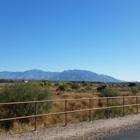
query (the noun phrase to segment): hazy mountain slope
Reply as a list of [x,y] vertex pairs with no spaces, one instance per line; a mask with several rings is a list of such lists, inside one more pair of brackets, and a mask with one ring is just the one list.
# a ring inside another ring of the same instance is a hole
[[5,72],[7,71],[3,72],[0,72],[0,78],[3,79],[1,78],[8,79],[22,79],[33,80],[31,79],[40,80],[44,80],[42,79],[47,80],[47,79],[50,80],[52,76],[58,73],[59,72],[46,72],[39,70],[27,70],[29,71],[19,72]]
[[53,80],[57,79],[57,80],[72,81],[95,81],[110,82],[121,82],[121,80],[116,79],[113,77],[105,75],[101,75],[90,71],[82,70],[67,70],[69,71],[64,71],[62,72],[58,75],[53,77]]
[[110,82],[123,82],[120,80],[116,79],[113,77],[105,75],[102,74],[102,75],[89,71],[85,70],[78,70],[74,69],[76,70],[67,70],[66,72],[66,70],[62,72],[47,72],[39,70],[30,70],[22,72],[7,72],[9,71],[0,72],[0,79],[19,79],[36,80],[51,80],[68,81],[93,81]]

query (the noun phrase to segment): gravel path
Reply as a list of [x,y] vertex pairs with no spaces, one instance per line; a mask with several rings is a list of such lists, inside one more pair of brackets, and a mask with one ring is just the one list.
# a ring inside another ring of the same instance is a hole
[[89,122],[84,122],[73,124],[69,124],[68,126],[64,126],[51,128],[43,129],[41,130],[24,133],[17,134],[15,135],[11,135],[3,137],[0,137],[0,140],[93,140],[98,139],[109,136],[126,131],[135,129],[140,127],[140,114],[135,114],[133,115],[128,115],[124,117],[120,117],[107,119],[96,120]]

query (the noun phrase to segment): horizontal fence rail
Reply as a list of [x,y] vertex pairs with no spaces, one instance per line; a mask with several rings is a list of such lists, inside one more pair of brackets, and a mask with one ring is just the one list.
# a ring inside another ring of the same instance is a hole
[[[125,107],[131,107],[129,106],[134,107],[135,105],[136,109],[136,113],[138,113],[138,106],[140,106],[140,104],[138,102],[138,98],[140,98],[140,96],[120,96],[116,97],[103,97],[87,98],[70,99],[65,99],[49,100],[33,101],[17,102],[0,103],[0,106],[4,105],[27,104],[35,104],[35,110],[34,115],[26,116],[16,117],[10,118],[6,118],[0,119],[0,122],[5,121],[16,120],[29,118],[33,118],[35,119],[34,124],[34,130],[38,129],[37,128],[37,117],[40,117],[52,115],[57,115],[64,114],[65,116],[65,124],[66,126],[68,122],[67,117],[68,113],[73,113],[80,112],[89,111],[89,121],[91,121],[91,111],[96,110],[109,109],[118,108],[122,108],[123,112],[123,116],[125,115],[124,110]],[[37,114],[37,107],[38,103],[43,103],[45,102],[63,102],[65,103],[65,107],[64,111],[60,112],[49,113],[43,114]],[[75,110],[68,111],[67,109],[67,105],[68,101],[80,101],[82,100],[89,100],[89,108],[85,109]],[[108,106],[104,107],[100,107],[92,108],[91,104],[93,103],[90,103],[94,100],[103,100],[101,99],[106,99],[106,105]],[[122,99],[122,105],[113,106],[109,106],[109,100],[111,99]],[[125,104],[125,99],[128,98],[135,98],[135,104]],[[107,118],[109,118],[109,114],[107,114]]]

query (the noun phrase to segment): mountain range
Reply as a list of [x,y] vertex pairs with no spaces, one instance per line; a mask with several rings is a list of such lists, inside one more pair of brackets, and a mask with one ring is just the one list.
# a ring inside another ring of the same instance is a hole
[[12,72],[6,71],[0,72],[0,79],[12,79],[29,80],[44,80],[61,81],[89,81],[106,82],[124,82],[113,77],[101,74],[98,74],[90,71],[84,70],[76,70],[78,69],[70,70],[65,70],[62,72],[47,72],[40,70],[35,69],[33,70],[29,70],[22,72]]

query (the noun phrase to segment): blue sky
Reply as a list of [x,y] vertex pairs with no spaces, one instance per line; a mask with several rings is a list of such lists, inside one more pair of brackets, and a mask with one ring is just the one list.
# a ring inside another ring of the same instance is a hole
[[130,81],[131,80],[140,81],[140,39],[140,0],[0,0],[0,71],[23,71],[33,69],[39,69],[45,71],[58,71],[60,72],[64,70],[73,69],[89,70],[98,73],[112,76],[118,79]]

